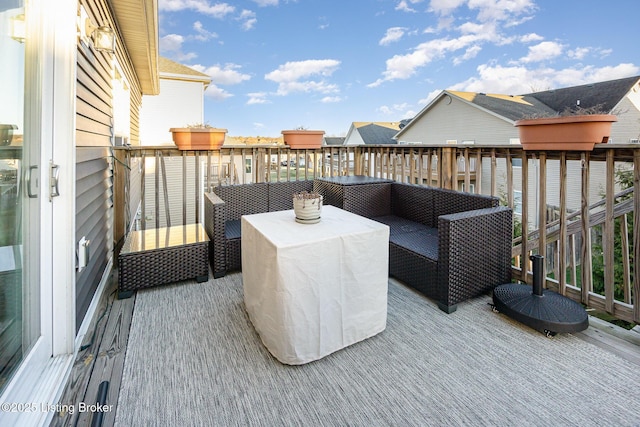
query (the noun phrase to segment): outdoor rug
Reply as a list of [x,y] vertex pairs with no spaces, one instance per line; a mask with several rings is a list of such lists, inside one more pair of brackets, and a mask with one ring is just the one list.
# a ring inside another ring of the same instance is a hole
[[438,309],[434,302],[390,279],[387,328],[383,333],[301,367],[281,365],[263,346],[244,310],[241,273],[200,284],[190,281],[171,286],[142,290],[137,295],[116,415],[116,426],[274,426],[286,425],[369,426],[640,426],[640,370],[637,366],[575,336],[563,334],[550,338],[491,310],[488,296],[460,304],[456,312],[448,315]]

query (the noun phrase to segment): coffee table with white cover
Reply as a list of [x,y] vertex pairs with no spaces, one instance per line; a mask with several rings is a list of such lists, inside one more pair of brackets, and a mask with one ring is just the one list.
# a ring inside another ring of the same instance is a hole
[[242,216],[242,254],[244,301],[250,319],[267,349],[282,363],[294,365],[311,362],[350,345],[380,333],[386,328],[387,309],[389,228],[385,225],[332,206],[323,206],[321,222],[314,224],[299,224],[292,210]]

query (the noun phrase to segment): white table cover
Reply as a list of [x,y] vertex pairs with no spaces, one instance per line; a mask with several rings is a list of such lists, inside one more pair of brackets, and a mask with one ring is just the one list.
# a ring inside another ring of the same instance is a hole
[[296,222],[293,210],[242,216],[242,258],[244,301],[249,317],[267,349],[282,363],[296,365],[319,359],[340,349],[380,333],[386,328],[387,309],[389,228],[385,225],[331,206],[323,206],[321,222],[314,224],[300,224]]

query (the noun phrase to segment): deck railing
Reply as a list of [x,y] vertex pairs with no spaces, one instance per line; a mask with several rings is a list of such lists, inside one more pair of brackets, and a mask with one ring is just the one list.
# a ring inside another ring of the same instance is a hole
[[219,151],[179,151],[174,147],[132,147],[116,149],[115,219],[116,240],[121,239],[128,227],[148,228],[202,221],[202,195],[216,186],[271,181],[297,180],[340,175],[365,175],[389,178],[397,181],[499,196],[504,204],[514,208],[513,279],[531,282],[529,257],[533,252],[545,255],[546,286],[594,309],[605,311],[622,320],[640,323],[640,286],[638,264],[634,262],[640,254],[640,145],[597,145],[593,152],[523,151],[520,145],[493,146],[463,145],[424,146],[418,145],[351,146],[328,146],[313,150],[292,150],[282,146],[225,146]]

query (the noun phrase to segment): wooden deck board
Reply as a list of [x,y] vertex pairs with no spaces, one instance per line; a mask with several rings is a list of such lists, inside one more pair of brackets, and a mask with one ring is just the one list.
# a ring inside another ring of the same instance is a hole
[[[87,334],[86,340],[89,347],[79,353],[60,403],[64,405],[73,405],[77,409],[79,403],[95,404],[99,386],[104,381],[110,381],[106,405],[113,405],[112,410],[104,414],[103,426],[110,426],[114,424],[129,334],[135,302],[135,295],[128,299],[118,300],[115,294],[117,271],[113,270],[111,284],[105,292],[95,318]],[[593,323],[588,329],[575,335],[584,340],[611,352],[640,367],[640,339],[635,341],[635,331],[621,336],[619,331],[615,328]],[[92,413],[79,414],[77,410],[74,414],[64,413],[55,414],[50,426],[54,427],[90,425]]]
[[110,283],[103,296],[95,319],[92,323],[86,338],[88,347],[80,351],[77,357],[68,383],[59,404],[69,406],[73,405],[75,409],[73,414],[65,411],[56,413],[50,423],[50,427],[61,427],[81,425],[90,425],[93,413],[88,412],[80,413],[78,410],[80,401],[88,405],[96,403],[99,385],[104,381],[109,381],[109,386],[106,404],[112,406],[112,410],[104,413],[103,426],[114,425],[116,408],[122,376],[128,338],[135,302],[135,295],[128,299],[118,300],[116,294],[117,270],[113,271]]

